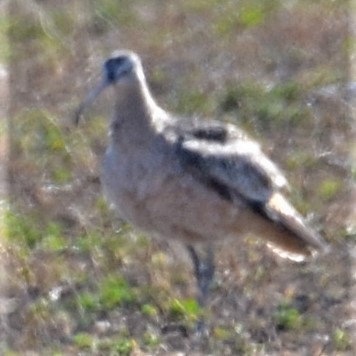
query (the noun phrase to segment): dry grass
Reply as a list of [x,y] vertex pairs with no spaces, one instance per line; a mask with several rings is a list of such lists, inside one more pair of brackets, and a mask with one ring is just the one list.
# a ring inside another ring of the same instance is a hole
[[[351,41],[348,30],[348,3],[344,1],[223,1],[93,0],[24,2],[11,0],[0,18],[0,29],[7,34],[7,45],[0,45],[0,58],[8,69],[9,107],[7,113],[10,142],[7,146],[6,130],[1,129],[0,154],[8,169],[8,197],[1,202],[3,212],[0,283],[0,353],[5,355],[44,354],[66,355],[75,354],[164,355],[178,352],[220,355],[351,355],[356,315],[352,305],[354,280],[351,271],[355,256],[355,194],[351,192],[355,171],[351,158],[355,151],[351,104],[340,90],[326,93],[321,89],[328,85],[341,85],[348,80],[348,60]],[[333,247],[331,253],[310,263],[298,265],[277,259],[263,246],[252,240],[217,246],[217,276],[207,317],[211,333],[206,339],[199,341],[178,331],[164,334],[160,331],[165,324],[179,323],[191,328],[200,311],[193,299],[195,294],[190,263],[180,247],[150,240],[134,231],[111,212],[102,197],[99,180],[100,162],[106,143],[107,118],[111,112],[111,95],[101,98],[78,129],[72,126],[72,116],[76,106],[100,74],[100,62],[116,48],[129,48],[141,54],[151,87],[162,106],[182,114],[200,114],[234,122],[262,141],[266,151],[283,167],[293,186],[291,199],[322,233]]]

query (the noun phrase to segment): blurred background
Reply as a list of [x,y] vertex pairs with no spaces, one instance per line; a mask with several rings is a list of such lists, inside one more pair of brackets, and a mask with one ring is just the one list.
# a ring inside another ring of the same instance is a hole
[[[356,84],[352,80],[355,37],[352,18],[353,3],[348,1],[264,0],[62,0],[3,0],[0,4],[0,113],[1,200],[0,289],[0,355],[148,355],[201,354],[226,355],[353,355],[356,326],[355,286],[356,262],[356,196],[354,186],[356,174],[355,106]],[[173,324],[182,325],[190,331],[201,311],[194,300],[196,291],[190,262],[181,246],[151,239],[133,230],[110,209],[103,198],[100,185],[100,163],[106,146],[108,122],[113,109],[111,92],[107,91],[87,112],[79,128],[73,125],[74,111],[86,94],[100,79],[102,62],[114,49],[132,49],[141,56],[150,87],[159,104],[170,112],[224,120],[238,125],[262,143],[264,150],[284,171],[292,186],[290,200],[332,246],[331,253],[308,263],[296,264],[276,258],[263,244],[248,237],[232,243],[219,245],[217,253],[217,275],[207,316],[210,335],[199,344],[182,328],[170,333],[162,333],[163,326]]]

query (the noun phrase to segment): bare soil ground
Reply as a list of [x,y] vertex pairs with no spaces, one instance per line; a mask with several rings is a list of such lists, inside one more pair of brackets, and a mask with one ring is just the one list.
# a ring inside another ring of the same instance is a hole
[[[356,155],[354,110],[355,88],[352,84],[352,65],[353,30],[350,4],[345,1],[242,1],[190,0],[168,1],[120,0],[23,1],[13,0],[1,3],[0,33],[0,98],[5,104],[0,110],[2,117],[0,135],[1,176],[7,176],[1,189],[2,199],[0,298],[0,353],[6,355],[354,355],[356,335],[356,220],[355,165]],[[103,200],[100,185],[100,161],[105,149],[107,125],[112,109],[112,97],[107,92],[86,115],[86,120],[78,127],[73,126],[73,113],[85,94],[99,79],[101,62],[117,48],[129,48],[141,54],[150,86],[158,102],[169,111],[230,121],[240,126],[261,142],[265,150],[284,170],[292,186],[290,199],[331,245],[331,253],[299,265],[276,257],[261,243],[250,237],[216,246],[217,274],[209,309],[205,313],[210,333],[201,339],[194,338],[193,325],[200,312],[194,302],[195,290],[190,261],[180,244],[154,241],[129,227],[112,212]],[[161,332],[166,325],[176,325],[175,331]]]

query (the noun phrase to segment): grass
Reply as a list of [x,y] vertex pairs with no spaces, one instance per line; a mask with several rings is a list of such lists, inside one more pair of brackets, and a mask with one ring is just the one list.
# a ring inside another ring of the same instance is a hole
[[116,340],[104,339],[99,339],[88,333],[77,333],[73,338],[73,343],[81,350],[88,352],[95,352],[93,353],[102,352],[106,352],[111,354],[115,354],[124,356],[127,355],[131,355],[131,353],[135,347],[135,341],[127,338],[121,338]]
[[[96,79],[102,59],[116,47],[132,48],[142,54],[155,93],[164,107],[183,115],[202,114],[226,119],[247,129],[251,135],[263,139],[263,147],[285,169],[292,185],[291,199],[303,214],[317,213],[315,218],[326,229],[338,232],[330,240],[335,242],[339,233],[352,245],[354,233],[328,211],[329,204],[340,201],[349,182],[335,167],[322,163],[318,153],[331,152],[335,160],[343,160],[343,145],[336,137],[348,137],[347,126],[333,124],[347,115],[312,97],[323,85],[337,83],[345,74],[341,66],[347,41],[342,25],[345,21],[342,2],[327,1],[315,3],[296,1],[287,5],[278,1],[191,1],[171,2],[106,0],[66,4],[38,3],[35,12],[21,5],[6,16],[0,15],[0,39],[7,35],[7,45],[0,44],[0,60],[9,61],[11,84],[11,99],[8,117],[11,137],[9,169],[10,201],[3,204],[1,260],[6,264],[6,274],[1,273],[0,290],[6,291],[4,297],[23,301],[20,308],[8,313],[9,327],[5,332],[0,325],[0,352],[5,355],[23,354],[27,350],[43,354],[160,354],[161,350],[172,352],[190,352],[194,342],[181,335],[164,335],[160,330],[167,324],[174,323],[192,330],[195,322],[202,314],[206,317],[212,335],[197,347],[202,354],[232,354],[251,355],[288,352],[301,348],[325,347],[330,354],[351,350],[352,336],[344,326],[347,297],[334,297],[348,294],[348,268],[345,257],[340,251],[314,264],[297,266],[272,258],[261,244],[250,242],[245,250],[239,241],[219,250],[217,262],[217,277],[210,308],[203,310],[197,305],[191,267],[180,253],[133,230],[113,213],[103,198],[98,179],[101,159],[105,148],[111,93],[99,99],[76,129],[70,123],[76,106]],[[304,311],[285,298],[285,291],[289,285],[312,296],[310,308]],[[319,343],[317,335],[329,341]],[[7,274],[6,289],[2,284]],[[1,124],[1,139],[5,130]]]
[[346,330],[338,329],[337,328],[334,332],[333,337],[333,341],[335,345],[336,350],[341,351],[350,351],[352,348],[352,344],[350,336]]
[[101,291],[100,296],[100,302],[104,309],[111,309],[117,306],[124,304],[130,304],[136,301],[136,297],[133,289],[129,285],[126,280],[119,276],[115,275],[116,276],[109,276],[105,279],[100,287]]
[[281,304],[276,312],[275,311],[274,317],[276,325],[276,327],[280,330],[297,330],[301,328],[303,323],[303,320],[301,315],[299,311],[294,307],[290,306],[286,304]]
[[4,14],[0,15],[0,44],[1,42],[0,49],[0,63],[6,63],[7,61],[10,57],[10,46],[8,42],[8,39],[6,35],[10,25],[8,17]]
[[126,0],[115,1],[111,0],[106,0],[102,1],[94,1],[95,20],[97,21],[99,20],[107,23],[106,25],[109,31],[113,26],[129,24],[133,20],[133,16],[131,13],[131,2]]
[[[71,163],[72,157],[69,151],[70,149],[66,137],[54,118],[47,111],[34,109],[22,112],[15,118],[11,124],[11,129],[13,134],[11,144],[12,152],[23,157],[26,160],[32,163],[38,170],[46,172],[46,177],[52,184],[63,184],[72,181]],[[40,153],[45,152],[47,153],[44,155]]]
[[226,89],[226,93],[220,100],[220,109],[224,112],[236,112],[242,124],[249,124],[258,129],[264,132],[273,128],[280,127],[292,127],[311,120],[311,115],[308,111],[303,102],[304,93],[302,88],[295,82],[290,82],[279,84],[271,88],[265,86],[260,83],[254,83],[249,81],[245,83],[240,83],[236,86]]
[[258,0],[256,1],[242,1],[239,7],[238,11],[236,11],[235,4],[232,2],[227,2],[225,10],[228,16],[221,16],[216,23],[215,27],[216,33],[220,36],[233,35],[238,30],[247,30],[262,25],[269,16],[278,6],[276,1],[264,2]]
[[336,196],[338,192],[342,189],[342,183],[341,181],[336,179],[329,178],[324,180],[320,183],[318,190],[319,194],[323,200],[329,200]]
[[185,299],[177,300],[179,299],[174,299],[170,302],[169,309],[169,313],[172,318],[177,320],[181,319],[186,320],[191,322],[195,322],[200,318],[198,317],[202,314],[202,310],[201,308],[195,299],[188,298],[190,299]]

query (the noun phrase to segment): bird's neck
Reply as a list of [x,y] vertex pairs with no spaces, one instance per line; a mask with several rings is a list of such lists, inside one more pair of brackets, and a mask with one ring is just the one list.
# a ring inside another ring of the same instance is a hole
[[116,94],[117,96],[114,115],[111,126],[111,138],[114,143],[121,145],[129,144],[131,147],[133,143],[140,145],[147,144],[153,137],[156,133],[156,122],[160,120],[159,116],[162,116],[163,110],[158,107],[151,95],[145,80],[137,80],[127,82],[116,88]]

